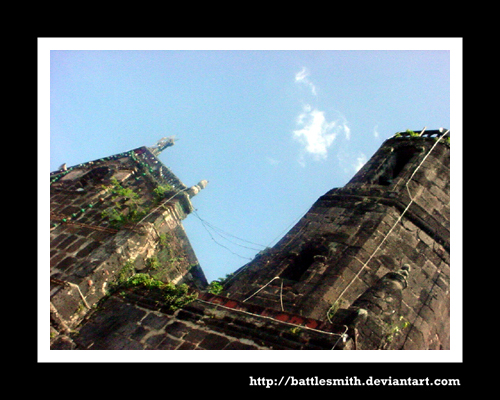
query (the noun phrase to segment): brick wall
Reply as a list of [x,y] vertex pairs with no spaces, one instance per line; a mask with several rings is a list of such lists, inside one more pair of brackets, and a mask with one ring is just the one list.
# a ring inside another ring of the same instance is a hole
[[[384,333],[378,328],[378,345],[369,339],[370,330],[365,330],[366,344],[361,336],[358,345],[367,348],[449,349],[450,321],[450,247],[449,146],[437,142],[432,138],[418,137],[414,138],[397,138],[388,140],[345,187],[333,189],[320,198],[303,218],[273,248],[261,253],[256,259],[240,269],[225,285],[223,294],[236,299],[321,320],[325,320],[335,304],[340,310],[339,315],[351,315],[347,312],[356,300],[369,291],[388,273],[397,271],[407,263],[411,268],[408,285],[402,292],[402,301],[397,311],[399,319],[387,323]],[[385,338],[392,336],[389,344]],[[391,328],[397,335],[390,335]]]
[[[147,272],[164,281],[189,282],[195,287],[206,285],[206,280],[182,226],[182,221],[192,209],[188,194],[182,192],[187,188],[144,147],[133,151],[93,161],[51,174],[51,206],[50,257],[52,338],[75,327],[93,305],[106,295],[111,284],[121,277],[126,266],[133,272]],[[107,210],[116,209],[123,216],[132,213],[136,205],[132,201],[136,201],[138,210],[143,211],[144,216],[118,223],[105,214]],[[164,199],[172,198],[164,205],[154,192],[160,185],[169,185],[171,191],[165,193]],[[116,194],[116,181],[121,189],[128,190],[127,195]],[[133,194],[137,195],[137,199],[133,200]]]
[[252,306],[224,297],[201,293],[198,299],[178,310],[172,311],[165,307],[160,292],[138,288],[119,292],[103,301],[95,311],[87,317],[72,340],[66,337],[54,344],[53,349],[124,350],[289,350],[308,350],[341,349],[346,347],[341,335],[345,332],[345,327],[335,327],[327,323],[261,307]]

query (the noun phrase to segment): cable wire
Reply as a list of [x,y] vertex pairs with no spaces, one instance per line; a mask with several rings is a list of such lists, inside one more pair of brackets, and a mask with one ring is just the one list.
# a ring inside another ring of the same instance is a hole
[[[211,229],[218,235],[229,242],[237,246],[251,250],[260,251],[266,248],[266,246],[256,243],[240,238],[221,229],[217,227],[205,220],[200,217],[196,211],[192,211],[202,223],[202,224]],[[246,246],[235,242],[227,238],[226,236],[231,237],[243,242],[251,244],[257,246],[262,247],[262,249]]]
[[[236,245],[257,251],[260,251],[260,249],[256,249],[250,248],[246,246],[240,245],[231,241],[223,236],[214,229],[214,227],[199,216],[195,210],[193,213],[200,221],[212,240],[218,245],[224,248],[228,251],[234,255],[243,259],[250,260],[250,262],[253,258],[242,256],[242,255],[235,252],[215,239],[211,232],[210,233],[209,226],[216,233],[220,236],[226,240],[227,240]],[[239,239],[242,240],[244,239]]]

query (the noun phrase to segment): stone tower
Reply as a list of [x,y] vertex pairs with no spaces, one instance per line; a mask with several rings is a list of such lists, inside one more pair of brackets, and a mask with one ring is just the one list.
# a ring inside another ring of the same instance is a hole
[[185,186],[157,157],[165,148],[174,144],[173,139],[163,138],[154,147],[141,147],[130,151],[69,167],[64,164],[50,175],[50,232],[51,334],[53,338],[72,330],[95,304],[106,296],[111,285],[133,272],[149,273],[162,282],[185,283],[200,289],[208,284],[182,226],[182,221],[193,209],[191,198],[207,185],[205,180],[191,187]]
[[240,301],[346,326],[355,330],[357,349],[399,348],[404,349],[449,349],[450,209],[450,167],[449,132],[442,130],[428,131],[399,133],[385,142],[367,163],[344,187],[331,190],[320,198],[305,215],[273,248],[263,252],[254,260],[238,270],[224,286],[224,295]]

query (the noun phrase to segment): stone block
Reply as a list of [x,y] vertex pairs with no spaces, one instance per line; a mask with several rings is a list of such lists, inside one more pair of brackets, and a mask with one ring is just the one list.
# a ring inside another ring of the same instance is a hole
[[63,241],[68,238],[68,235],[62,233],[56,236],[55,237],[52,233],[51,236],[50,248],[52,249],[55,248]]
[[165,331],[169,334],[173,336],[178,338],[182,338],[186,333],[189,329],[187,325],[184,323],[178,321],[174,321],[174,322],[165,327]]
[[100,246],[100,244],[99,242],[91,241],[91,242],[78,252],[76,255],[77,258],[83,258],[87,256],[94,250]]
[[[193,342],[191,343],[197,344],[201,342],[205,337],[207,332],[200,329],[191,329],[183,339],[186,341]],[[168,333],[168,328],[167,331]]]
[[59,243],[56,247],[60,250],[65,250],[71,244],[79,238],[77,235],[69,235],[66,239]]
[[163,328],[169,322],[171,318],[167,316],[163,315],[157,315],[153,313],[149,313],[141,322],[142,325],[147,327],[151,329],[159,330]]
[[[176,339],[169,337],[164,334],[154,334],[145,339],[145,344],[147,349],[172,349],[178,346],[181,342]],[[167,348],[163,348],[163,346],[166,347]]]
[[200,348],[214,350],[220,350],[224,348],[229,342],[229,339],[223,336],[212,333],[208,333],[204,338],[199,344],[198,347]]
[[63,271],[67,270],[75,265],[77,261],[77,259],[73,257],[66,257],[54,267],[62,271]]

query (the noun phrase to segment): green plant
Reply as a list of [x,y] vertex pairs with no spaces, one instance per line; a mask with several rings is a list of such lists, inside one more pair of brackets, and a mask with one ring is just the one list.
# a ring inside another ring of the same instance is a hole
[[386,342],[391,343],[396,336],[403,330],[409,326],[411,324],[402,316],[400,316],[399,321],[399,323],[394,323],[392,326],[391,324],[389,332],[386,336]]
[[137,273],[128,279],[123,286],[128,287],[145,287],[149,289],[155,288],[160,290],[163,296],[164,304],[169,310],[174,311],[192,302],[198,297],[197,293],[190,294],[188,285],[184,284],[176,285],[170,282],[165,283],[145,273]]
[[170,234],[163,233],[159,235],[159,240],[160,246],[164,247],[168,246],[169,242],[172,241],[172,238]]
[[146,259],[145,263],[147,267],[153,270],[157,270],[160,266],[160,263],[157,256],[155,255],[153,255],[153,256],[147,259]]
[[294,327],[289,329],[291,330],[289,330],[291,334],[296,335],[300,334],[301,328],[298,326]]
[[408,129],[407,128],[406,133],[410,134],[410,137],[419,137],[419,134],[414,132],[414,131]]
[[135,272],[135,266],[134,259],[128,259],[125,263],[121,269],[119,270],[117,275],[114,281],[109,282],[106,289],[107,295],[109,295],[117,290],[125,284],[129,278],[133,276]]
[[114,203],[114,207],[109,207],[101,213],[101,217],[108,219],[111,225],[115,227],[120,227],[128,223],[137,222],[147,214],[148,208],[141,207],[140,196],[130,188],[124,188],[114,176],[111,180],[111,186],[109,187],[103,185],[103,188],[110,191],[112,195],[111,199]]
[[117,284],[120,285],[124,283],[134,274],[135,268],[134,260],[129,258],[119,272],[117,278]]
[[167,184],[165,185],[160,185],[156,188],[154,190],[155,202],[158,203],[165,198],[165,194],[169,192],[173,191],[173,187]]
[[125,221],[125,217],[118,210],[114,208],[108,208],[101,213],[101,217],[109,220],[112,226],[118,226],[122,225]]
[[[410,137],[419,137],[420,135],[420,134],[413,131],[409,129],[408,128],[405,132],[405,133],[410,135]],[[403,132],[398,132],[393,136],[397,138],[404,136],[402,134],[402,133]]]
[[114,177],[112,177],[111,180],[112,187],[111,188],[111,193],[114,194],[114,195],[112,199],[114,202],[117,198],[122,197],[128,200],[131,200],[136,201],[139,197],[139,195],[129,188],[124,188],[118,180]]
[[217,295],[221,293],[223,291],[223,287],[221,283],[220,282],[215,280],[210,283],[207,290],[209,293]]

